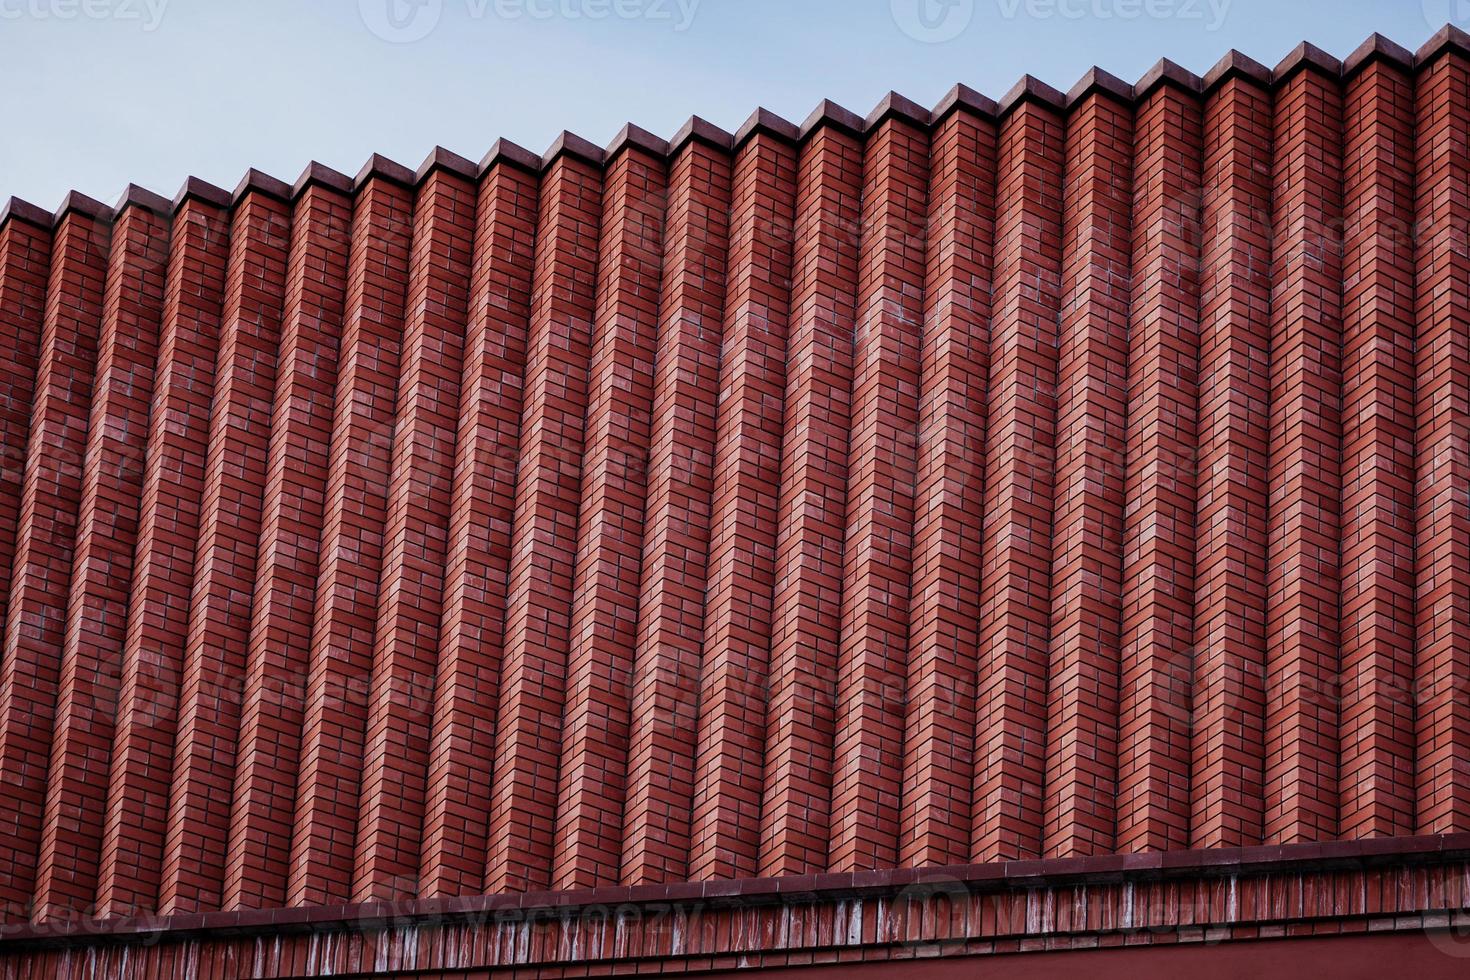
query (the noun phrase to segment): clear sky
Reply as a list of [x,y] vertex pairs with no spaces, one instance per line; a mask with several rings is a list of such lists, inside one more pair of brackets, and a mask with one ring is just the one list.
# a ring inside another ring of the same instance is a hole
[[1305,38],[1342,58],[1375,30],[1413,50],[1447,21],[1470,29],[1469,0],[489,0],[0,0],[0,200],[12,194],[50,208],[71,188],[111,202],[130,181],[171,196],[190,173],[231,189],[250,165],[290,181],[313,159],[353,175],[373,151],[415,167],[437,143],[477,161],[501,135],[540,153],[563,128],[605,145],[626,120],[668,137],[693,113],[733,130],[758,104],[797,122],[824,96],[864,115],[890,88],[930,106],[959,80],[997,99],[1027,71],[1064,91],[1094,63],[1132,82],[1162,55],[1201,73],[1232,46],[1271,66]]

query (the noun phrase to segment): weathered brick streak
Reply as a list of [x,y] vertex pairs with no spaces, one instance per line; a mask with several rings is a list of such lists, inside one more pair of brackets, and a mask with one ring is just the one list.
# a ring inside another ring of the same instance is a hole
[[[224,912],[234,928],[357,901],[458,910],[488,894],[521,908],[573,890],[606,907],[659,888],[713,902],[723,937],[645,933],[648,943],[778,943],[719,902],[767,889],[825,894],[803,950],[835,951],[871,910],[845,904],[889,870],[938,865],[974,885],[1000,861],[1044,862],[1054,877],[1212,859],[1223,848],[1274,849],[1348,839],[1391,859],[1407,836],[1470,833],[1470,37],[1447,28],[1415,56],[1375,37],[1344,62],[1303,44],[1273,71],[1232,53],[1202,78],[1162,61],[1134,86],[1093,69],[1067,95],[1028,77],[997,103],[959,86],[932,112],[890,93],[867,119],[827,102],[799,127],[761,110],[733,135],[695,118],[669,142],[629,125],[606,150],[565,133],[543,157],[501,141],[480,165],[437,149],[417,172],[375,156],[355,179],[313,163],[294,187],[253,171],[233,194],[192,179],[173,203],[133,187],[114,208],[73,194],[55,215],[13,200],[0,211],[0,925],[59,929],[68,918]],[[983,919],[966,932],[1028,942],[1102,906],[1025,907],[1017,933]],[[577,963],[592,945],[532,953],[475,948],[460,964]],[[1234,929],[1245,913],[1214,876],[1210,921]],[[1142,922],[1088,921],[1087,937],[1134,935]],[[1421,914],[1450,900],[1416,891],[1393,907]],[[315,966],[361,961],[321,940]]]

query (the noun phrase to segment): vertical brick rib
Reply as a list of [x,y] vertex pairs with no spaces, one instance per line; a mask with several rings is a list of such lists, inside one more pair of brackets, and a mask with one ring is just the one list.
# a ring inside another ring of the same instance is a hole
[[620,880],[631,885],[683,880],[688,873],[701,648],[705,636],[704,599],[714,483],[714,463],[731,192],[730,155],[694,137],[675,156],[669,173],[669,194],[663,250],[664,271],[648,460],[648,501],[646,506]]
[[343,903],[351,894],[358,795],[379,586],[412,233],[412,192],[387,176],[373,175],[357,191],[351,232],[344,325],[340,345],[315,611],[305,695],[301,749],[286,900],[292,906]]
[[834,124],[822,123],[809,138],[800,152],[785,403],[785,418],[771,652],[760,857],[761,876],[810,873],[827,867],[833,753],[835,680],[839,644],[843,546],[846,517],[849,424],[863,153],[856,138]]
[[1415,396],[1412,215],[1414,208],[1413,85],[1405,70],[1377,59],[1350,80],[1346,94],[1344,167],[1342,538],[1340,818],[1338,836],[1349,839],[1414,833],[1414,708],[1411,690],[1414,671],[1414,416]]
[[619,152],[606,171],[598,266],[598,295],[589,374],[589,397],[585,428],[580,513],[561,756],[552,884],[557,889],[589,888],[619,882],[633,656],[636,641],[655,355],[657,340],[666,176],[663,161],[641,149],[631,148]]
[[165,914],[199,912],[221,907],[240,703],[240,683],[245,665],[257,555],[290,232],[290,206],[270,193],[252,188],[235,207],[203,493],[203,502],[185,653],[158,910]]
[[35,897],[36,917],[42,920],[90,911],[98,882],[101,837],[135,544],[169,246],[169,219],[161,201],[127,204],[114,224],[85,457],[70,596],[68,602]]
[[1232,76],[1206,98],[1204,126],[1204,183],[1200,337],[1199,450],[1197,517],[1191,814],[1191,845],[1198,847],[1243,846],[1261,838],[1264,684],[1270,301],[1270,95],[1250,80]]
[[1470,474],[1470,202],[1465,194],[1470,175],[1470,62],[1459,51],[1449,51],[1421,71],[1417,81],[1417,306],[1416,543],[1417,565],[1417,821],[1419,833],[1447,833],[1470,829],[1470,642]]
[[962,108],[940,123],[932,138],[912,584],[899,862],[903,866],[964,864],[969,860],[975,719],[976,646],[979,602],[986,412],[995,218],[996,127]]
[[1341,98],[1337,81],[1306,67],[1276,91],[1273,220],[1270,467],[1269,480],[1265,797],[1263,837],[1273,844],[1331,839],[1337,831],[1338,521],[1341,469]]
[[1130,258],[1133,131],[1132,108],[1108,94],[1096,91],[1071,110],[1067,132],[1063,192],[1062,297],[1059,345],[1049,681],[1043,849],[1048,856],[1075,856],[1112,852],[1115,827],[1123,538],[1129,362]]
[[0,360],[0,496],[0,622],[5,618],[21,516],[22,496],[31,412],[34,396],[51,253],[50,216],[40,211],[28,218],[12,214],[0,227]]
[[345,194],[320,184],[311,184],[295,204],[271,436],[265,481],[261,538],[246,669],[225,881],[224,908],[274,908],[284,904],[298,771],[304,694],[314,606],[340,336],[342,331],[352,206]]
[[999,141],[995,291],[991,345],[978,664],[976,749],[971,856],[976,863],[1036,857],[1040,852],[1045,754],[1053,483],[1062,217],[1063,121],[1053,109],[1028,96],[1003,121]]
[[46,448],[31,455],[25,470],[0,677],[0,918],[8,922],[27,919],[36,873],[46,789],[46,777],[81,494],[89,415],[108,264],[109,228],[106,209],[100,206],[71,209],[55,229],[28,446]]
[[96,909],[101,916],[132,915],[154,910],[158,895],[183,660],[203,494],[205,464],[230,238],[229,215],[219,203],[191,196],[174,215],[161,330],[140,500],[141,505],[106,803]]
[[[0,442],[4,454],[0,461],[0,619],[6,615],[22,522],[23,496],[31,416],[36,387],[51,251],[50,215],[38,211],[28,218],[11,213],[0,226],[0,342]],[[15,894],[0,892],[0,924],[24,917],[22,888],[15,888]]]
[[400,370],[372,672],[363,753],[353,892],[357,901],[411,898],[417,896],[420,850],[448,530],[476,210],[476,184],[445,169],[434,169],[420,184],[415,203],[414,234]]
[[490,806],[485,891],[498,892],[545,888],[550,884],[559,757],[572,599],[591,335],[596,291],[602,179],[597,166],[564,152],[542,177],[532,308],[521,424],[521,467],[517,488],[495,756],[496,770]]
[[869,135],[865,151],[862,216],[843,579],[828,869],[848,871],[893,867],[896,861],[903,762],[904,699],[908,652],[919,411],[918,402],[923,323],[929,139],[926,132],[906,120],[893,117]]
[[1201,111],[1194,95],[1164,84],[1136,109],[1128,410],[1118,748],[1117,849],[1126,852],[1176,849],[1188,846],[1190,826],[1190,690],[1192,675],[1199,342]]
[[700,699],[688,875],[695,880],[754,877],[758,870],[766,716],[767,669],[772,616],[788,324],[795,206],[796,153],[781,139],[759,130],[738,153],[733,172],[729,254],[715,446],[716,485],[712,506],[700,688]]
[[484,177],[479,191],[469,320],[466,334],[441,633],[421,858],[421,894],[426,897],[479,893],[483,883],[486,824],[493,764],[495,716],[505,629],[506,591],[520,443],[520,421],[536,230],[537,178],[532,174],[501,161]]

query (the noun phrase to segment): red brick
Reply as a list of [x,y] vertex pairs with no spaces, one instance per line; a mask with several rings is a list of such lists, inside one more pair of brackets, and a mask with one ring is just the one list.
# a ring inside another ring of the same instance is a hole
[[1339,529],[1342,380],[1342,208],[1341,99],[1335,83],[1305,68],[1276,92],[1274,147],[1270,472],[1268,572],[1264,839],[1275,844],[1330,839],[1337,831]]
[[476,893],[482,888],[501,661],[504,643],[510,542],[514,514],[521,411],[535,242],[537,191],[536,178],[510,165],[498,165],[483,181],[479,195],[469,321],[466,336],[444,596],[444,609],[435,696],[421,862],[421,892],[425,897]]
[[88,424],[71,591],[67,608],[35,899],[36,919],[63,918],[89,909],[96,892],[109,767],[139,512],[169,245],[169,218],[138,204],[125,208],[113,230],[90,420]]
[[648,457],[648,483],[631,710],[626,797],[621,842],[621,881],[630,885],[682,880],[688,873],[702,649],[705,638],[705,588],[710,541],[731,198],[731,161],[725,152],[695,138],[671,161],[663,253],[663,285]]
[[1043,852],[1052,857],[1112,852],[1116,814],[1123,543],[1129,397],[1129,336],[1131,238],[1129,217],[1134,197],[1132,112],[1110,95],[1096,92],[1072,109],[1068,122],[1063,190],[1062,297],[1058,360],[1058,389],[1047,744]]
[[829,870],[864,870],[893,866],[897,858],[913,552],[922,335],[929,155],[928,136],[906,120],[890,119],[868,137],[865,151],[847,498],[832,795]]
[[373,176],[356,192],[343,330],[339,346],[338,371],[312,640],[308,668],[287,897],[291,906],[345,902],[351,894],[356,821],[381,564],[412,232],[412,193],[385,177]]
[[264,192],[251,189],[234,212],[203,489],[203,500],[182,676],[158,909],[167,914],[219,908],[222,902],[238,727],[261,518],[291,224],[289,206]]
[[48,449],[33,456],[24,473],[0,675],[0,922],[28,918],[40,847],[52,726],[56,711],[61,655],[84,471],[88,422],[104,308],[110,225],[78,209],[67,212],[54,232],[28,445]]
[[1136,111],[1135,132],[1132,268],[1122,610],[1119,687],[1117,849],[1124,851],[1164,850],[1187,846],[1190,837],[1192,648],[1194,636],[1195,502],[1199,484],[1197,426],[1200,345],[1201,201],[1201,108],[1191,94],[1163,85]]
[[1063,119],[1048,106],[1027,99],[1003,121],[998,139],[996,257],[990,366],[979,629],[976,746],[971,859],[978,862],[1036,857],[1041,850],[1045,757],[1049,619],[1051,614],[1052,512],[1057,402],[1058,324],[1061,294]]
[[855,138],[833,124],[821,124],[801,149],[798,167],[795,228],[775,584],[770,646],[769,691],[759,867],[761,876],[811,873],[827,867],[837,664],[841,622],[842,553],[846,523],[848,456],[862,172],[861,146]]
[[215,204],[191,198],[174,215],[140,505],[138,541],[135,553],[108,786],[97,897],[100,915],[127,915],[153,910],[158,894],[183,659],[205,471],[209,421],[229,247],[229,217]]
[[733,173],[730,242],[716,432],[714,493],[705,598],[705,632],[702,656],[689,872],[692,879],[753,877],[758,873],[770,646],[790,301],[797,159],[794,151],[769,133],[756,133],[738,153]]
[[1417,825],[1419,833],[1445,833],[1470,826],[1470,702],[1470,646],[1463,639],[1470,627],[1470,342],[1470,200],[1465,196],[1470,163],[1470,58],[1457,51],[1441,56],[1421,71],[1416,88],[1417,153],[1416,158],[1416,378],[1416,565]]
[[441,169],[430,173],[417,190],[393,446],[387,498],[371,684],[368,695],[353,891],[355,900],[394,900],[418,895],[418,875],[448,532],[476,209],[477,187],[462,177]]
[[975,713],[976,651],[978,624],[992,277],[995,222],[996,131],[993,123],[959,108],[932,135],[916,493],[902,797],[898,861],[904,865],[953,865],[969,861]]
[[1344,182],[1342,487],[1341,604],[1340,835],[1349,838],[1412,833],[1415,829],[1413,676],[1415,635],[1414,434],[1415,429],[1413,183],[1413,87],[1407,73],[1392,64],[1375,61],[1350,81],[1345,95]]
[[542,178],[531,317],[521,422],[521,459],[511,551],[505,650],[502,668],[485,879],[488,892],[544,889],[551,881],[558,775],[582,476],[582,453],[598,270],[598,242],[602,200],[602,176],[583,159],[564,152]]
[[636,147],[619,152],[604,176],[596,312],[592,335],[572,611],[563,717],[552,884],[556,889],[590,888],[619,882],[633,658],[637,634],[644,524],[643,507],[647,494],[654,363],[657,341],[666,178],[663,162]]
[[263,511],[232,805],[224,903],[225,908],[268,908],[284,906],[295,805],[307,664],[311,640],[340,337],[342,333],[352,203],[343,193],[313,184],[296,200],[263,504]]
[[1262,834],[1268,457],[1271,219],[1271,167],[1270,96],[1252,81],[1233,77],[1208,97],[1205,109],[1203,233],[1200,297],[1198,449],[1195,557],[1195,619],[1190,843],[1198,848],[1258,844]]

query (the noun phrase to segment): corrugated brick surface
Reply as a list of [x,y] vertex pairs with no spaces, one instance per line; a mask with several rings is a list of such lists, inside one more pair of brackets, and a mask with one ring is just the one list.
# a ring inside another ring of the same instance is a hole
[[[115,209],[73,195],[56,216],[14,201],[0,219],[0,605],[0,896],[5,924],[662,884],[1470,832],[1470,40],[1446,29],[1415,57],[1375,38],[1344,64],[1305,44],[1273,72],[1232,53],[1203,79],[1163,62],[1135,86],[1093,70],[1067,95],[1028,77],[998,104],[960,87],[932,112],[891,95],[866,119],[826,102],[799,128],[761,111],[733,136],[696,119],[669,143],[631,126],[605,151],[567,134],[542,158],[501,142],[478,167],[441,149],[416,173],[377,157],[353,180],[314,164],[294,187],[253,172],[233,195],[192,180],[173,205],[133,188]],[[359,955],[292,950],[320,968]]]

